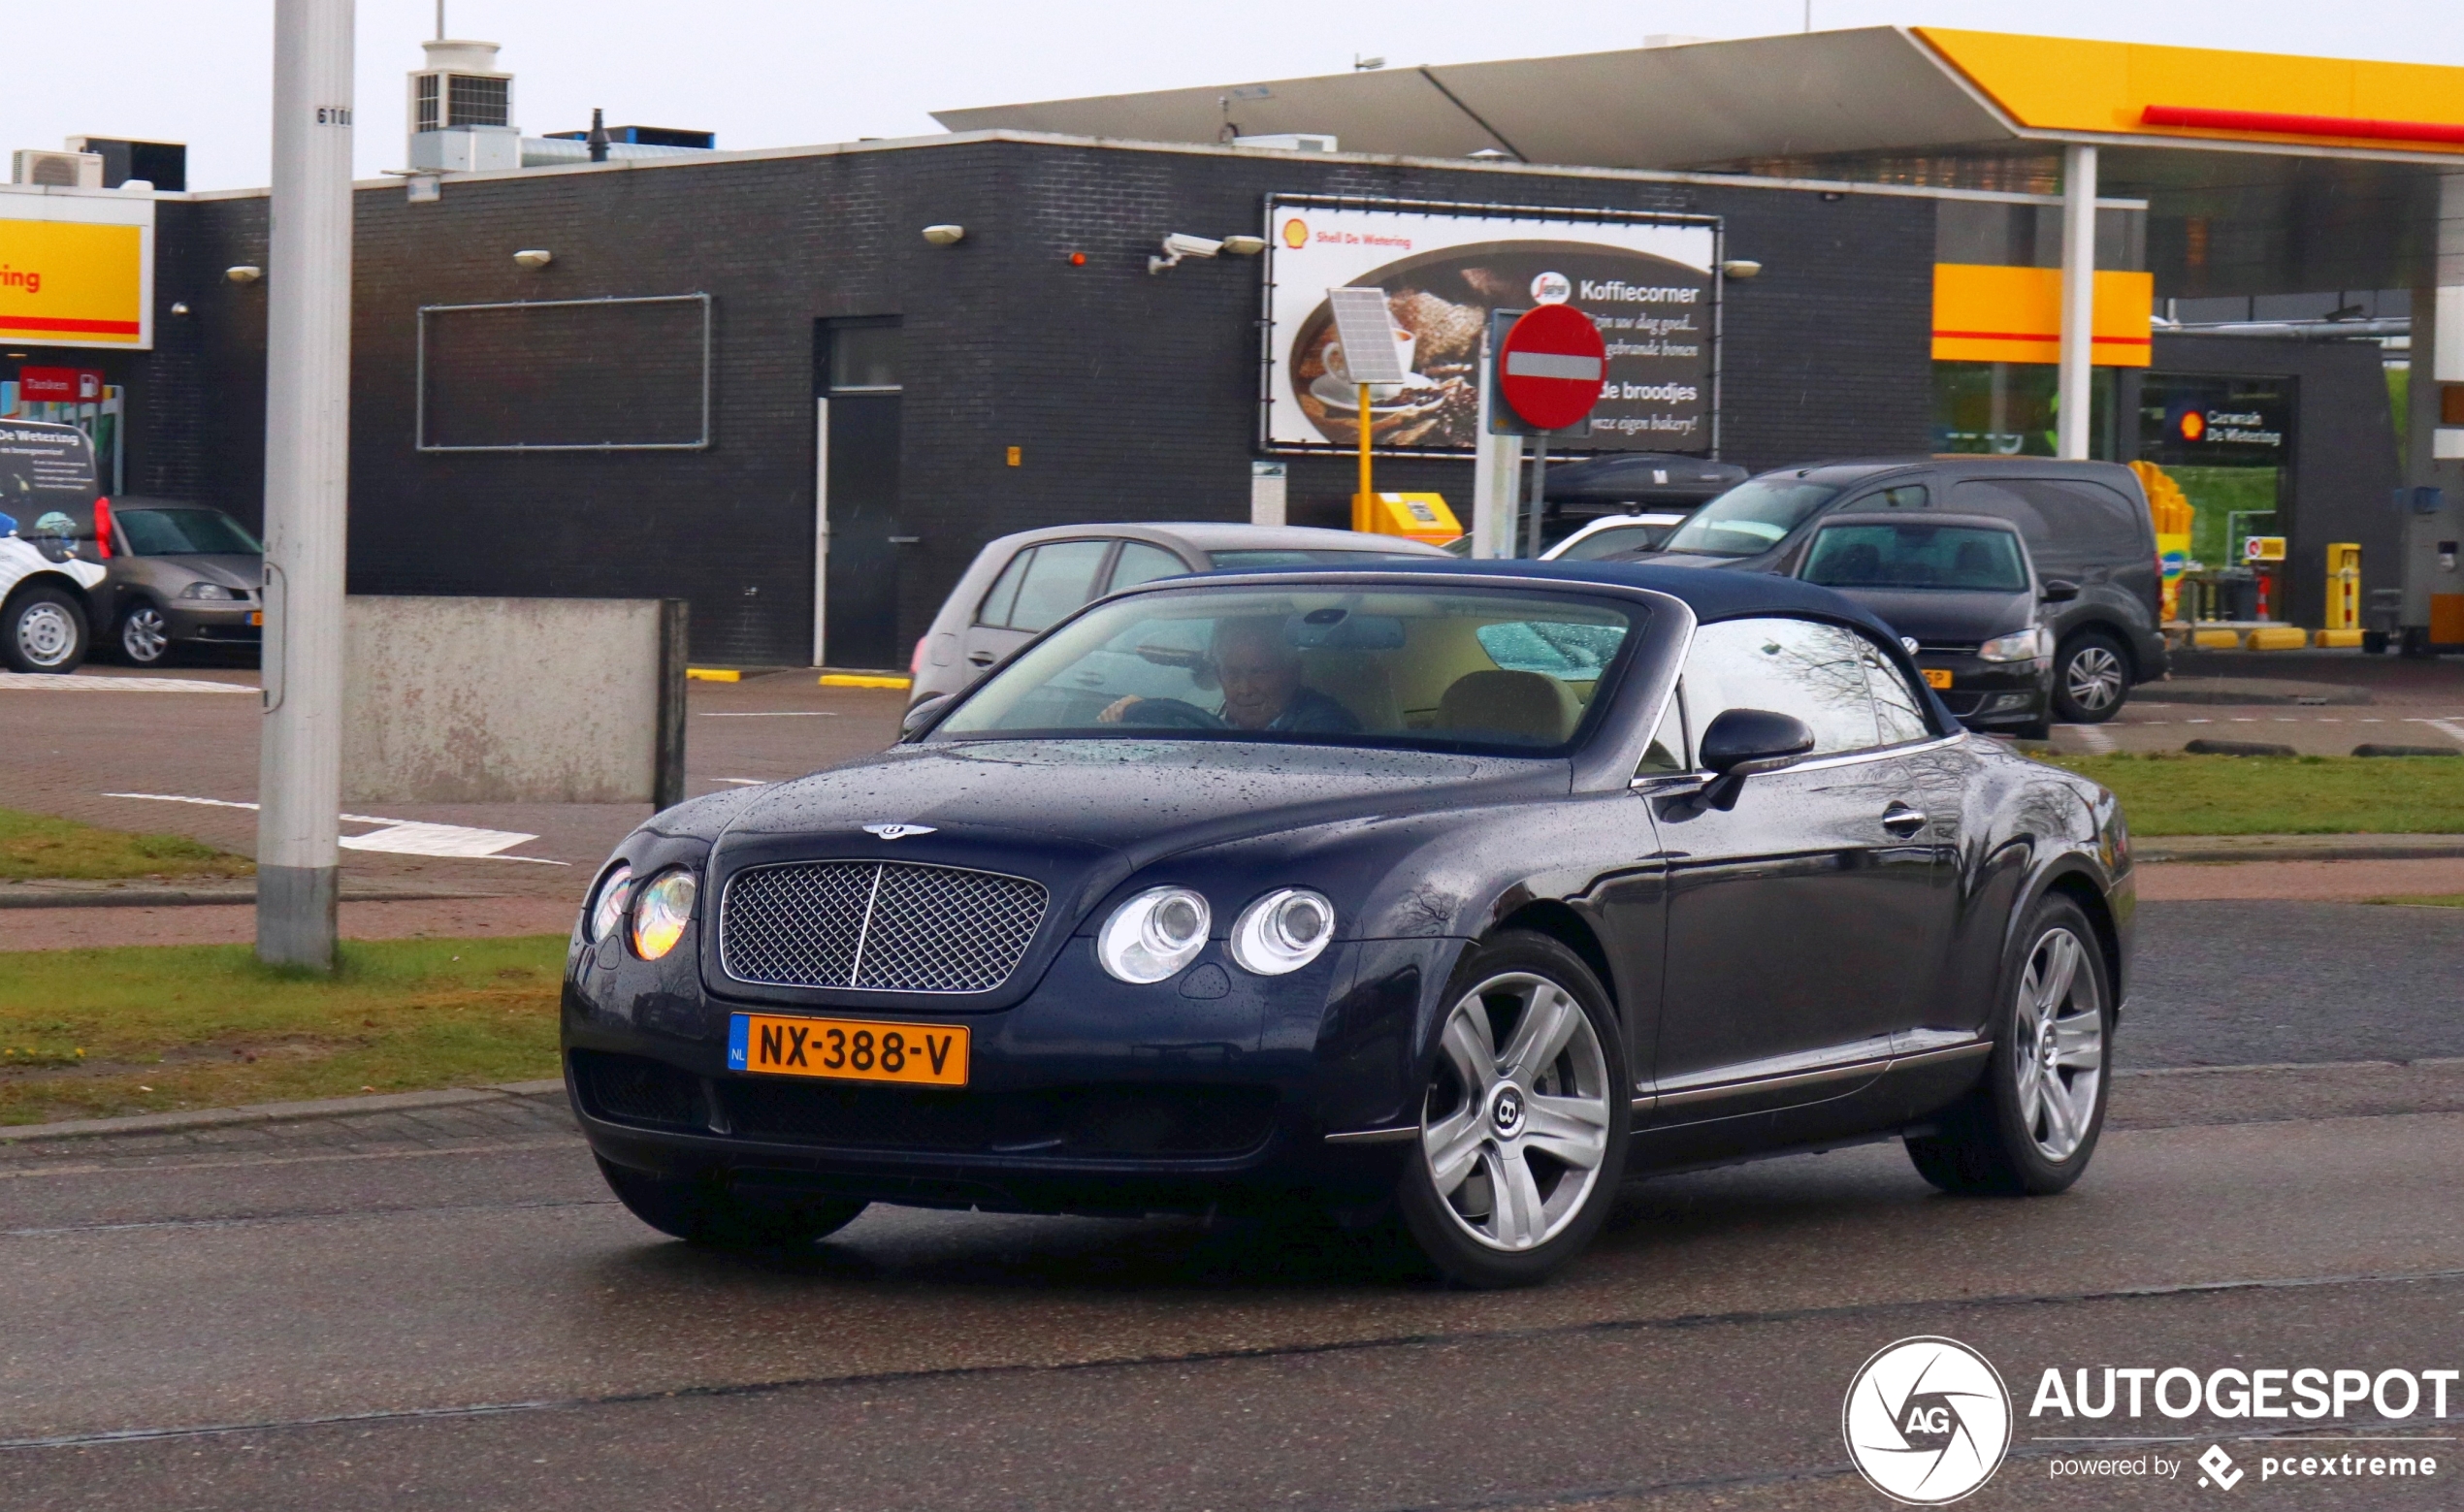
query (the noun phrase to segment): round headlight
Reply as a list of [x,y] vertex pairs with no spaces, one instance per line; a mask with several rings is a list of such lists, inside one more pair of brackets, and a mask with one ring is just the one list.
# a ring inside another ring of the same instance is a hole
[[678,868],[664,872],[642,888],[632,908],[632,940],[635,952],[645,960],[659,960],[672,949],[691,920],[697,885],[691,872]]
[[1155,887],[1125,900],[1104,924],[1097,938],[1097,955],[1105,970],[1117,979],[1133,983],[1151,983],[1167,979],[1188,964],[1205,946],[1211,925],[1211,911],[1204,896],[1183,887]]
[[601,881],[587,917],[586,938],[594,942],[607,938],[619,925],[632,889],[632,875],[628,864],[618,863]]
[[1286,888],[1270,892],[1248,905],[1238,917],[1230,936],[1229,949],[1234,960],[1246,970],[1260,975],[1280,975],[1298,970],[1317,957],[1334,936],[1335,915],[1329,899],[1309,889]]

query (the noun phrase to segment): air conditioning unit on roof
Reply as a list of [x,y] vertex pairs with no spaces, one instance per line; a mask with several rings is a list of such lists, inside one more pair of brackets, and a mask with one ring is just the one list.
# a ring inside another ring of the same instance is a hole
[[103,188],[105,160],[99,153],[32,149],[16,149],[13,154],[12,181],[20,184],[65,187]]

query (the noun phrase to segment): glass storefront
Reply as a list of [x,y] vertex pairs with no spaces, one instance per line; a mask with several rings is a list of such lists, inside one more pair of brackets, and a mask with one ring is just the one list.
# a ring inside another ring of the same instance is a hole
[[[2058,367],[2050,363],[1934,362],[1934,449],[1941,453],[2049,456],[2057,454]],[[2091,375],[2091,455],[2102,460],[2115,460],[2114,415],[2117,370],[2099,367]]]

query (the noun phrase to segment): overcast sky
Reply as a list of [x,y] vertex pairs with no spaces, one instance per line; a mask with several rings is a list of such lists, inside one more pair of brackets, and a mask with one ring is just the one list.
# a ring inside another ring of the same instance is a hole
[[[1334,0],[1183,0],[1142,5],[1091,0],[719,0],[695,6],[644,0],[449,0],[450,34],[503,43],[502,65],[516,74],[516,122],[531,135],[584,127],[595,104],[610,120],[716,130],[723,147],[775,146],[931,133],[929,110],[1341,72],[1359,54],[1382,55],[1398,66],[1620,48],[1661,32],[1735,38],[1801,28],[1803,0],[1715,0],[1543,7],[1488,0],[1426,0],[1401,7]],[[125,0],[83,6],[0,0],[0,147],[57,147],[70,133],[188,142],[191,188],[246,187],[267,182],[273,0]],[[2464,64],[2464,7],[2453,0],[2391,0],[2329,6],[2311,0],[1935,0],[1917,6],[1813,0],[1816,27],[1922,23],[2249,49]],[[357,169],[363,178],[404,165],[404,80],[435,26],[435,0],[359,0]]]

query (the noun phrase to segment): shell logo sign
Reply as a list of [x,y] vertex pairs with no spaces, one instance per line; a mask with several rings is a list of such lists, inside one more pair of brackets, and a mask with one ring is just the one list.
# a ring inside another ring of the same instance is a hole
[[1295,216],[1286,220],[1281,229],[1281,240],[1288,248],[1297,250],[1307,245],[1309,234],[1307,226],[1301,218]]
[[150,344],[147,319],[147,229],[140,225],[12,218],[6,212],[16,208],[0,202],[0,338],[52,345],[143,347]]

